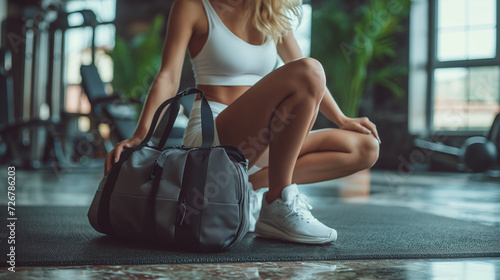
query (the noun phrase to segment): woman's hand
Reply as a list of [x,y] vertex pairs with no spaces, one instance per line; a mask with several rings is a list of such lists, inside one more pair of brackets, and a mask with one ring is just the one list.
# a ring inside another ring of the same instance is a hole
[[376,125],[370,121],[367,117],[355,118],[350,118],[346,117],[338,124],[341,129],[354,131],[366,134],[371,134],[376,138],[379,143],[381,145],[381,141],[379,137],[378,133],[376,129]]
[[140,144],[142,140],[138,137],[134,136],[129,139],[124,140],[118,143],[113,150],[112,150],[106,155],[104,169],[104,174],[107,174],[111,168],[113,164],[117,162],[119,159],[122,151],[126,148],[131,148],[136,146]]

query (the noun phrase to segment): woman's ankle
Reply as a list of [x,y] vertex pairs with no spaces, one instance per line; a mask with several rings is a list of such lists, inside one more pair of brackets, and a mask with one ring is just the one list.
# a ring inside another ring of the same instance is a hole
[[269,204],[273,202],[275,200],[279,198],[281,198],[281,190],[276,191],[272,191],[271,188],[266,194],[266,200]]

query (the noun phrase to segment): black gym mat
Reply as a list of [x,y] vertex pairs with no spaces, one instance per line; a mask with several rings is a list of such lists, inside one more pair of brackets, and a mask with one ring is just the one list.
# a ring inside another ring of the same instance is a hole
[[[168,250],[152,244],[112,239],[93,230],[86,218],[87,207],[17,207],[16,212],[15,246],[16,266],[44,266],[138,264],[187,263],[222,262],[246,262],[316,260],[411,258],[447,258],[500,257],[500,228],[494,227],[422,213],[407,208],[357,205],[336,204],[313,209],[313,213],[326,224],[337,229],[340,238],[334,244],[319,246],[293,244],[259,238],[250,233],[237,245],[228,251],[220,253],[191,253]],[[1,229],[0,244],[1,266],[8,266],[6,260],[10,245],[6,243],[9,232],[5,225]],[[1,211],[1,219],[7,224],[6,211]]]

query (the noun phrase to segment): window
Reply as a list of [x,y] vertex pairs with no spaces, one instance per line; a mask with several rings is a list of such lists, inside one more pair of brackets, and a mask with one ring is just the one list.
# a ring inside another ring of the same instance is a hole
[[497,22],[498,18],[498,0],[430,0],[430,6],[430,48],[429,75],[431,98],[429,114],[429,123],[431,130],[456,131],[483,131],[489,129],[495,116],[500,110],[500,66]]

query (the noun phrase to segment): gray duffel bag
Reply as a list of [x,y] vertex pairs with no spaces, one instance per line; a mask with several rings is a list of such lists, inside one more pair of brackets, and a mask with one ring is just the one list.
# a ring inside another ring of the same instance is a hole
[[[212,112],[202,92],[198,89],[190,88],[161,104],[154,116],[151,126],[145,139],[136,147],[124,149],[119,160],[104,177],[100,183],[88,212],[88,217],[91,225],[97,231],[111,236],[124,237],[146,240],[156,240],[167,245],[173,245],[180,248],[205,251],[219,251],[228,249],[237,243],[248,231],[249,201],[248,174],[248,161],[240,150],[231,146],[219,146],[213,147],[214,127]],[[202,98],[201,112],[203,143],[201,147],[190,147],[180,146],[163,148],[179,111],[179,100],[184,96],[198,93]],[[170,104],[155,132],[162,110]],[[151,141],[153,134],[161,137],[156,145]]]

